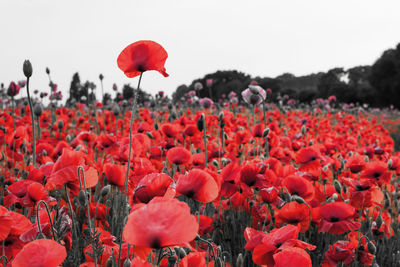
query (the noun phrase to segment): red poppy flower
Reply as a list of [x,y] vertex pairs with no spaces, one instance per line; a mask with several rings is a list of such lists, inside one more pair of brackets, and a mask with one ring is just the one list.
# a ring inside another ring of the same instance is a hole
[[332,202],[334,203],[329,203],[319,207],[319,215],[321,219],[319,226],[319,232],[329,232],[333,234],[341,234],[346,232],[350,230],[351,231],[358,229],[362,225],[358,222],[352,221],[355,216],[356,212],[355,208],[350,205],[343,202]]
[[172,164],[180,165],[184,165],[188,163],[192,160],[192,155],[188,150],[183,147],[174,147],[167,151],[167,157],[168,161]]
[[198,169],[192,169],[185,175],[179,175],[178,178],[176,188],[177,193],[192,198],[197,201],[201,202],[206,203],[213,201],[217,197],[219,192],[217,183],[211,175],[205,171]]
[[265,188],[261,189],[260,192],[261,197],[264,202],[271,204],[271,203],[275,203],[278,199],[279,190],[276,187],[272,186],[273,187]]
[[313,185],[306,179],[300,176],[296,175],[289,175],[289,176],[285,178],[282,182],[282,187],[286,187],[286,188],[292,196],[293,195],[297,195],[301,197],[306,201],[311,201],[314,196],[314,190],[315,192]]
[[349,178],[342,178],[342,180],[346,185],[350,186],[350,200],[351,200],[350,204],[355,207],[363,207],[365,208],[380,204],[383,200],[384,196],[380,188],[376,186],[374,182],[370,180],[357,180]]
[[306,147],[299,150],[296,155],[296,163],[301,165],[300,170],[314,169],[320,166],[320,164],[319,160],[321,159],[321,155],[319,150],[315,147]]
[[7,195],[4,199],[5,206],[9,207],[14,204],[17,203],[25,207],[32,207],[36,203],[41,200],[43,200],[47,202],[53,200],[49,196],[48,191],[44,188],[42,184],[31,180],[21,180],[9,186],[8,190],[11,194]]
[[165,77],[169,76],[166,72],[164,65],[168,55],[164,48],[159,44],[153,41],[138,41],[127,46],[120,54],[117,59],[118,67],[124,72],[127,77],[132,78],[137,76],[146,71],[155,70],[161,73]]
[[322,264],[323,267],[335,267],[341,262],[344,264],[348,265],[352,263],[354,259],[355,253],[355,249],[358,245],[354,245],[352,242],[346,241],[338,241],[334,244],[329,246],[329,248],[326,252]]
[[280,226],[284,223],[294,224],[295,225],[299,224],[300,226],[300,232],[304,233],[305,232],[306,232],[309,226],[310,220],[310,211],[306,204],[300,204],[294,201],[295,202],[290,202],[285,205],[279,210],[277,212],[276,217],[276,221]]
[[312,262],[310,257],[308,253],[304,250],[300,248],[294,247],[290,247],[284,249],[277,253],[273,255],[273,260],[274,258],[275,263],[274,267],[312,267]]
[[59,266],[63,262],[67,255],[65,247],[59,244],[55,241],[47,239],[38,239],[31,242],[24,246],[22,250],[18,253],[12,263],[12,267],[23,267],[27,266],[36,267],[50,267]]
[[85,175],[86,187],[89,188],[93,187],[97,184],[98,180],[98,174],[96,170],[92,167],[87,166],[85,162],[85,158],[83,153],[75,151],[68,149],[64,149],[61,156],[57,160],[52,169],[50,176],[47,177],[46,189],[51,190],[62,187],[65,183],[69,187],[72,193],[77,194],[79,189],[78,171],[78,167],[80,166],[84,167]]
[[356,154],[349,158],[346,164],[346,168],[348,168],[350,169],[352,173],[357,173],[361,171],[364,167],[366,163],[364,157],[361,156],[357,154]]
[[165,123],[161,126],[161,130],[164,134],[166,136],[169,138],[175,138],[178,134],[179,133],[178,128],[174,125],[169,123]]
[[164,196],[173,180],[169,175],[162,173],[151,173],[153,174],[148,174],[141,179],[135,189],[133,194],[134,202],[138,202],[147,203],[155,197],[158,196]]
[[375,162],[368,162],[365,167],[363,171],[361,173],[361,178],[366,179],[370,179],[380,184],[383,183],[389,183],[391,178],[391,174],[388,170],[388,168],[387,163],[381,161],[377,161]]
[[307,249],[312,250],[316,248],[315,246],[309,244],[304,242],[297,239],[299,232],[299,227],[292,225],[288,225],[283,227],[274,229],[263,238],[262,243],[254,248],[253,255],[253,259],[254,263],[261,265],[275,266],[274,254],[284,249],[292,247],[297,247],[303,249]]
[[126,167],[121,165],[107,163],[103,165],[103,170],[107,179],[107,180],[110,184],[115,185],[119,187],[121,187],[125,184]]
[[148,204],[136,209],[128,216],[128,220],[123,231],[123,237],[127,242],[136,246],[151,248],[157,248],[180,245],[186,244],[191,241],[196,237],[199,227],[196,217],[190,214],[190,208],[187,204],[176,199],[164,199],[157,197],[148,203]]

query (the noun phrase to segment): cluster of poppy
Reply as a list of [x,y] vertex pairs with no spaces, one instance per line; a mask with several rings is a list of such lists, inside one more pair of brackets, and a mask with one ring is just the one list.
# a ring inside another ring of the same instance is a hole
[[[79,104],[74,108],[59,108],[54,112],[45,109],[38,117],[39,126],[36,144],[36,162],[32,162],[32,132],[29,106],[24,113],[16,108],[14,119],[7,109],[2,110],[0,118],[1,176],[0,234],[2,262],[14,266],[72,266],[249,266],[253,264],[264,266],[333,266],[356,263],[366,265],[397,260],[383,255],[397,248],[388,246],[398,236],[399,216],[398,202],[399,194],[400,154],[393,152],[394,142],[382,124],[388,122],[388,118],[360,112],[355,114],[339,111],[328,111],[309,106],[309,110],[277,106],[265,112],[256,107],[250,110],[234,104],[217,112],[216,106],[204,109],[194,106],[140,108],[137,114],[125,109],[119,114],[108,110],[92,113],[89,107]],[[157,70],[167,77],[164,66],[166,52],[155,43],[147,41],[134,44],[122,52],[118,62],[128,77],[134,77],[148,70]],[[236,236],[229,236],[232,227],[239,230]]]

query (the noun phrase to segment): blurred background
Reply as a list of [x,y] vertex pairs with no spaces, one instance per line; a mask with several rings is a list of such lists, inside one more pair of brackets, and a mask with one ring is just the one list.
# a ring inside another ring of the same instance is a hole
[[[32,90],[49,91],[49,80],[45,70],[49,68],[52,80],[63,94],[63,101],[67,101],[74,86],[81,88],[92,86],[100,87],[99,74],[103,75],[104,92],[115,98],[117,93],[112,89],[114,84],[122,94],[124,85],[136,86],[137,79],[129,79],[117,68],[116,59],[121,50],[131,43],[140,40],[153,40],[161,44],[170,54],[165,66],[171,77],[165,78],[156,72],[146,72],[142,84],[142,89],[151,95],[163,91],[177,102],[200,81],[206,87],[206,79],[212,79],[212,89],[215,100],[230,91],[241,92],[253,79],[265,88],[271,88],[274,95],[288,95],[304,101],[335,94],[339,100],[346,102],[357,102],[380,106],[400,103],[400,15],[400,2],[392,0],[384,1],[346,0],[324,1],[313,0],[301,1],[275,1],[263,0],[241,1],[235,0],[173,1],[132,1],[74,0],[66,1],[44,0],[15,0],[0,2],[0,43],[0,81],[6,89],[10,82],[23,80],[22,63],[27,58],[33,63]],[[208,90],[203,90],[199,96],[207,98]],[[101,90],[96,89],[95,93],[100,100]],[[25,96],[25,90],[21,90],[21,97]]]

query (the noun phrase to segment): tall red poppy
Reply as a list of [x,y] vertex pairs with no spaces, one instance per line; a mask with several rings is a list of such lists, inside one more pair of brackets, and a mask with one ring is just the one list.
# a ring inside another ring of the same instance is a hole
[[123,237],[127,242],[136,246],[151,248],[158,248],[186,244],[191,241],[196,237],[199,227],[196,217],[190,214],[190,208],[187,204],[176,199],[163,199],[159,197],[156,197],[147,204],[136,209],[128,216],[128,220],[123,231]]
[[167,158],[168,160],[171,164],[182,165],[189,163],[192,159],[192,155],[188,150],[183,147],[175,147],[168,150],[167,154]]
[[122,51],[118,57],[117,62],[119,68],[124,72],[127,77],[132,78],[137,76],[146,71],[155,70],[161,73],[165,77],[169,76],[166,72],[164,65],[168,55],[165,49],[159,44],[153,41],[138,41],[129,45]]
[[138,202],[147,203],[152,199],[157,196],[164,196],[173,180],[169,175],[162,173],[152,173],[148,174],[141,179],[138,184],[134,190],[133,198],[134,202]]
[[351,231],[358,229],[361,225],[360,223],[353,220],[356,214],[355,208],[348,204],[343,202],[332,202],[334,203],[329,203],[319,207],[319,213],[321,220],[319,226],[319,232],[329,232],[333,234],[341,234],[346,232],[350,230]]
[[126,168],[125,166],[115,164],[107,163],[105,165],[104,163],[103,170],[104,172],[108,182],[113,185],[115,185],[121,187],[123,186],[125,182]]
[[219,191],[217,182],[214,179],[209,173],[200,169],[193,169],[185,175],[179,175],[177,183],[176,188],[177,193],[184,195],[193,199],[200,202],[207,203],[213,201],[218,195]]
[[287,223],[296,225],[300,225],[301,229],[300,228],[300,232],[306,232],[309,226],[310,220],[310,211],[306,204],[300,204],[294,201],[286,204],[279,210],[277,211],[276,218],[276,222],[280,225],[284,224],[282,223]]
[[47,239],[38,239],[31,242],[24,246],[22,250],[18,253],[12,263],[12,267],[23,267],[27,266],[36,267],[50,267],[59,266],[63,262],[67,255],[65,247],[59,244],[55,241]]

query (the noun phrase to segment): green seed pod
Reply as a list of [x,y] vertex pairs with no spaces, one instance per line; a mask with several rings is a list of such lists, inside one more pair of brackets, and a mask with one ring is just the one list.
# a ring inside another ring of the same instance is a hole
[[266,138],[269,134],[270,130],[271,129],[268,128],[264,129],[263,134],[263,138]]
[[64,123],[61,119],[60,122],[59,120],[57,126],[60,131],[64,126]]
[[37,102],[34,106],[33,110],[36,117],[40,117],[42,115],[43,111],[42,105],[38,103]]
[[391,169],[393,164],[393,160],[391,159],[389,159],[387,163],[389,169]]
[[106,263],[106,267],[113,267],[114,265],[115,260],[114,259],[114,255],[111,255],[108,259]]

